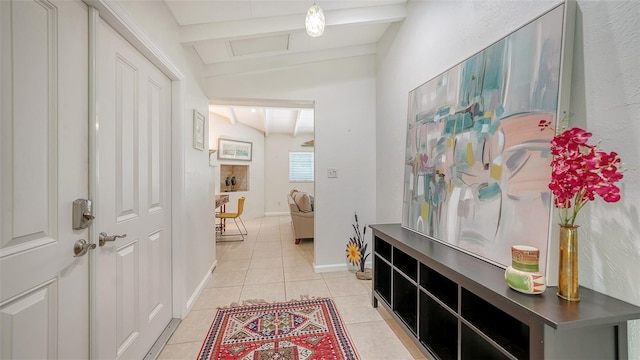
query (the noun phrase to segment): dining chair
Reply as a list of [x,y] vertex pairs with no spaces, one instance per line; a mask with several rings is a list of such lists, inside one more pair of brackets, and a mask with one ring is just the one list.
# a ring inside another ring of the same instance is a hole
[[[220,237],[225,237],[236,236],[240,235],[242,239],[237,241],[242,241],[246,238],[243,236],[248,234],[247,229],[240,216],[242,215],[245,201],[245,197],[241,197],[238,199],[237,212],[226,212],[216,213],[216,218],[222,221],[232,218],[238,230],[238,233],[228,233],[225,231],[221,231]],[[244,231],[244,233],[241,229],[237,221],[239,219]],[[229,239],[225,241],[230,241]]]

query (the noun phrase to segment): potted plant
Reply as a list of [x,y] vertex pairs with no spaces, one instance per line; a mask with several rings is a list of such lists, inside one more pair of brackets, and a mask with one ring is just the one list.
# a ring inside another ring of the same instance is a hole
[[[623,171],[620,156],[615,152],[608,153],[600,149],[599,142],[594,145],[587,142],[593,134],[580,128],[575,127],[556,134],[551,141],[551,154],[555,156],[550,165],[552,169],[551,180],[548,187],[555,197],[554,204],[558,209],[560,230],[559,237],[560,253],[559,257],[558,296],[569,301],[579,301],[578,262],[578,226],[576,220],[578,214],[589,201],[594,201],[597,194],[606,202],[612,203],[619,201],[621,197],[619,188],[615,184],[623,178]],[[540,120],[538,125],[542,131],[548,128],[555,131],[548,120]]]
[[355,222],[352,226],[354,230],[354,235],[349,238],[349,242],[347,244],[346,254],[347,258],[351,264],[358,267],[360,269],[356,273],[356,277],[359,279],[368,280],[372,279],[372,273],[370,268],[365,268],[366,259],[369,257],[370,253],[367,253],[367,249],[368,245],[365,240],[366,230],[366,225],[361,233],[358,221],[357,214],[354,214]]

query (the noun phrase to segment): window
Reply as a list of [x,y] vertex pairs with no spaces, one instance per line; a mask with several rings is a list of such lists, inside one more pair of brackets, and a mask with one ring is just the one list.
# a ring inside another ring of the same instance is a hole
[[314,152],[289,152],[289,182],[314,182]]

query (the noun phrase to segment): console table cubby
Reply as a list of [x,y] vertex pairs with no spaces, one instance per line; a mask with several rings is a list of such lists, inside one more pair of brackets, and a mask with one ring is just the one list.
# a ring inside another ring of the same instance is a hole
[[627,359],[628,355],[627,321],[640,318],[640,307],[625,302],[586,288],[580,287],[581,302],[568,302],[556,296],[556,287],[550,287],[541,295],[522,294],[509,288],[504,279],[504,269],[436,241],[403,228],[398,224],[370,225],[373,230],[373,306],[385,308],[426,355],[439,359]]

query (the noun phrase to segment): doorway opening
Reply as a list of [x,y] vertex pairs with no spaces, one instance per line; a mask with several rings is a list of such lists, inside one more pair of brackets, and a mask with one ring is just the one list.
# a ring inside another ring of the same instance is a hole
[[[315,105],[313,101],[297,101],[238,99],[212,99],[209,103],[209,142],[212,187],[217,195],[229,194],[229,204],[233,204],[237,201],[235,197],[245,196],[244,218],[248,219],[273,216],[290,216],[288,196],[294,188],[307,193],[311,196],[315,196],[315,161],[311,165],[312,177],[298,180],[290,178],[291,166],[290,153],[314,152]],[[252,153],[249,160],[230,159],[219,151],[220,139],[251,143]],[[244,189],[239,189],[237,180],[234,190],[227,192],[226,177],[223,172],[243,166],[248,168],[246,183],[251,185]]]

